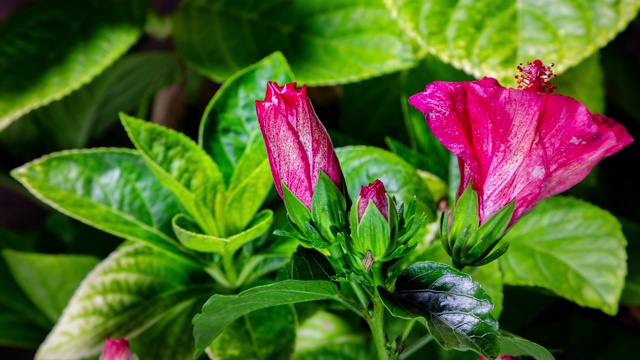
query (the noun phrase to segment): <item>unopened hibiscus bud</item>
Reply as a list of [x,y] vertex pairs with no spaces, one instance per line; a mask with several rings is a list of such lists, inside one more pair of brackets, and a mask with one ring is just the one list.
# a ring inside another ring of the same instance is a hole
[[346,227],[346,190],[340,165],[328,134],[315,112],[307,95],[305,86],[298,90],[295,82],[281,86],[269,81],[264,101],[256,101],[256,107],[260,128],[263,135],[271,169],[277,191],[284,200],[290,220],[298,232],[315,247],[323,248],[329,246],[335,239],[336,232]]
[[362,186],[359,196],[354,201],[350,214],[351,237],[353,241],[353,247],[363,258],[365,268],[370,268],[372,262],[383,258],[389,251],[393,249],[393,241],[397,231],[398,217],[394,202],[387,193],[381,180],[376,180],[367,186]]
[[451,151],[458,157],[461,178],[458,197],[471,185],[477,196],[479,225],[484,224],[493,216],[512,203],[514,207],[508,226],[512,226],[516,221],[532,209],[539,201],[566,190],[584,179],[599,161],[629,145],[633,140],[622,125],[607,117],[590,113],[584,105],[570,97],[550,93],[556,88],[547,82],[554,77],[550,67],[538,60],[518,68],[523,72],[518,77],[519,89],[503,88],[494,78],[484,78],[478,81],[453,83],[449,82],[434,82],[426,86],[425,91],[409,97],[409,103],[425,114],[426,121],[434,135]]
[[100,358],[100,360],[137,360],[137,358],[131,351],[129,347],[129,343],[126,338],[116,339],[107,338],[105,342],[104,348]]

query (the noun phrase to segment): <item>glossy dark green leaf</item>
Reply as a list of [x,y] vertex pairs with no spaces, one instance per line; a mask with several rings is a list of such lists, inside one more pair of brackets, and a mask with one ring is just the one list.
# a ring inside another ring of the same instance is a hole
[[141,106],[146,106],[160,88],[176,81],[180,71],[176,58],[168,53],[150,52],[125,56],[89,83],[59,100],[34,110],[13,123],[0,133],[0,141],[12,152],[24,158],[32,159],[43,154],[66,149],[86,147],[90,140],[96,139],[112,124],[118,119],[118,111],[135,111]]
[[[262,60],[240,71],[227,80],[216,93],[205,110],[200,126],[199,143],[220,167],[228,184],[235,168],[243,154],[249,151],[261,138],[256,112],[255,101],[264,99],[268,82],[273,81],[281,85],[295,81],[285,57],[279,52],[275,52]],[[266,159],[266,150],[250,156],[262,156]]]
[[91,80],[126,52],[137,40],[141,33],[146,8],[143,1],[132,1],[117,3],[96,0],[86,1],[80,7],[75,1],[57,0],[37,1],[17,11],[5,21],[0,26],[0,71],[3,75],[0,80],[0,130],[19,117],[27,112],[64,96]]
[[537,360],[553,360],[554,358],[552,354],[545,348],[533,342],[517,336],[503,332],[500,344],[502,354],[513,356],[530,356]]
[[366,146],[349,146],[336,149],[347,184],[349,194],[353,199],[359,194],[361,186],[367,185],[379,178],[384,184],[385,188],[390,195],[396,196],[398,201],[408,202],[415,196],[417,197],[418,213],[424,211],[428,221],[433,221],[435,217],[435,202],[427,186],[417,173],[415,169],[400,157],[388,151],[379,148]]
[[403,271],[396,281],[393,294],[382,290],[381,294],[392,314],[406,318],[424,318],[431,334],[446,349],[473,350],[488,358],[494,359],[500,354],[498,324],[491,314],[493,306],[490,298],[478,283],[473,282],[470,276],[443,264],[431,262],[423,262],[413,264]]
[[177,50],[193,66],[214,80],[221,81],[276,50],[283,52],[300,82],[313,85],[353,82],[410,67],[413,63],[412,49],[404,39],[400,29],[380,0],[336,0],[332,1],[308,0],[291,0],[275,2],[248,0],[235,1],[223,0],[207,0],[186,2],[173,17],[173,27]]
[[14,278],[31,301],[53,322],[57,320],[81,281],[98,263],[99,259],[91,256],[62,254],[56,255],[20,252],[7,249],[3,251],[3,255]]
[[339,294],[337,286],[331,282],[325,281],[311,281],[288,280],[246,290],[238,295],[215,295],[208,300],[203,307],[201,314],[196,315],[193,321],[194,325],[194,335],[196,343],[196,355],[200,355],[222,331],[226,326],[242,316],[254,311],[274,306],[310,301],[332,299],[339,300]]
[[538,204],[532,212],[521,219],[504,237],[504,241],[511,244],[509,250],[499,261],[504,274],[505,283],[510,285],[537,286],[548,289],[559,295],[580,305],[599,309],[611,315],[616,314],[627,270],[625,249],[626,241],[617,219],[608,212],[586,202],[571,198],[553,197]]
[[[137,152],[123,149],[94,149],[69,151],[53,154],[24,165],[14,170],[11,175],[22,183],[32,194],[57,210],[99,229],[124,238],[143,242],[168,254],[174,254],[179,252],[171,227],[171,219],[179,210],[179,205],[174,195],[162,186],[146,167],[142,158]],[[185,259],[181,254],[178,258]]]
[[218,198],[223,196],[224,186],[222,175],[217,166],[212,160],[198,145],[185,135],[176,131],[122,114],[121,115],[122,122],[132,141],[138,149],[150,170],[159,180],[161,184],[173,192],[188,212],[206,233],[215,236],[225,236],[224,230],[221,226],[220,220],[214,216]]
[[432,0],[393,0],[386,3],[406,32],[422,52],[428,52],[478,77],[487,76],[497,77],[505,80],[505,85],[512,86],[515,67],[518,63],[538,58],[547,63],[555,62],[559,74],[575,65],[602,47],[621,31],[636,17],[640,4],[636,0],[612,3],[595,0],[581,1],[561,0],[550,3],[532,0],[518,1],[513,0],[496,3],[489,1],[456,2],[454,7],[451,3]]
[[325,280],[329,281],[332,277],[336,275],[334,269],[326,256],[315,249],[307,248],[299,245],[296,252],[292,254],[291,261],[291,279],[298,280]]
[[227,326],[211,345],[208,350],[216,359],[230,359],[244,360],[248,359],[281,360],[291,359],[296,338],[296,314],[292,305],[281,305],[255,311],[246,315]]
[[103,261],[87,276],[73,296],[53,330],[38,350],[37,359],[80,359],[98,354],[101,350],[106,337],[125,337],[134,338],[141,331],[154,324],[166,315],[175,315],[174,311],[205,297],[213,291],[210,287],[193,283],[194,275],[197,269],[183,264],[142,244],[136,244],[120,248]]

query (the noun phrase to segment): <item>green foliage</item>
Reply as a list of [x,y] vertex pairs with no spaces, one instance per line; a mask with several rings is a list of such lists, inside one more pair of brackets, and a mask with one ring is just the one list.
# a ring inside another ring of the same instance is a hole
[[[141,332],[167,314],[175,316],[178,308],[187,311],[192,309],[190,305],[211,293],[211,287],[193,282],[195,269],[141,244],[122,247],[100,263],[85,279],[73,296],[53,330],[38,350],[36,358],[53,358],[78,359],[99,354],[106,337],[129,337]],[[179,345],[186,352],[193,345],[191,341]],[[180,330],[189,332],[189,327]],[[156,338],[156,342],[165,341]],[[183,354],[182,359],[189,358]]]
[[[228,183],[234,168],[242,157],[261,139],[255,108],[255,100],[264,99],[267,81],[274,81],[281,85],[291,82],[295,79],[282,53],[276,52],[257,63],[238,72],[228,79],[211,100],[205,111],[200,125],[199,144],[215,161],[220,167]],[[261,157],[266,159],[266,153],[262,147]],[[257,152],[253,157],[259,158]]]
[[53,322],[57,321],[67,303],[82,280],[100,261],[94,257],[78,255],[52,255],[4,250],[3,255],[14,278],[31,301]]
[[446,349],[473,350],[488,358],[495,358],[500,354],[498,324],[491,314],[493,307],[492,301],[479,284],[472,281],[470,276],[456,270],[446,265],[432,262],[422,262],[413,264],[403,271],[396,281],[394,293],[381,292],[387,308],[395,316],[403,318],[423,318],[432,336]]
[[150,52],[124,56],[92,81],[59,100],[48,104],[30,112],[0,132],[0,142],[9,150],[22,158],[30,159],[46,153],[65,149],[86,147],[90,141],[98,139],[118,118],[118,113],[124,111],[135,111],[144,114],[153,96],[160,88],[176,81],[180,71],[175,58],[169,54],[158,52]]
[[513,83],[514,67],[525,59],[539,58],[548,63],[555,62],[557,71],[561,73],[588,57],[609,41],[635,17],[640,7],[640,2],[633,0],[623,1],[615,4],[592,0],[581,2],[566,0],[552,2],[531,0],[525,1],[504,1],[497,4],[489,1],[457,2],[453,3],[430,0],[387,0],[386,4],[416,46],[423,52],[428,52],[453,65],[479,77],[486,76],[496,77]]
[[318,300],[331,299],[338,300],[339,293],[336,285],[330,282],[318,280],[313,281],[293,280],[284,281],[253,288],[236,295],[225,296],[221,295],[215,295],[206,302],[202,309],[202,313],[197,315],[194,319],[194,335],[196,343],[196,355],[201,354],[222,331],[225,327],[240,317],[256,310],[281,305]]
[[599,309],[612,316],[616,313],[627,270],[625,249],[626,241],[619,222],[609,213],[595,206],[573,198],[553,197],[542,202],[529,214],[523,218],[509,231],[503,240],[512,243],[509,251],[499,260],[506,284],[543,287],[559,295],[580,305]]
[[36,1],[33,5],[26,6],[4,22],[0,28],[0,41],[3,45],[0,51],[0,71],[3,75],[0,81],[0,131],[17,118],[31,110],[61,98],[89,81],[98,75],[128,50],[140,36],[146,8],[143,2],[137,0],[125,2],[115,6],[110,3],[97,0],[86,1],[80,6],[73,1],[56,0],[52,1]]
[[333,84],[351,82],[407,68],[413,64],[413,55],[398,26],[386,10],[381,0],[337,0],[329,2],[317,0],[290,0],[277,2],[213,0],[185,2],[173,17],[173,29],[178,52],[194,67],[213,80],[220,81],[228,78],[238,71],[277,50],[281,50],[289,62],[298,80],[309,85]]
[[379,148],[364,146],[350,146],[336,149],[336,153],[340,161],[341,166],[346,179],[348,191],[351,197],[357,196],[361,187],[371,183],[376,179],[380,179],[384,184],[385,188],[389,194],[396,197],[399,201],[408,202],[415,196],[417,200],[418,208],[417,213],[424,212],[429,222],[435,220],[435,203],[429,188],[416,172],[414,168],[399,156]]
[[11,174],[40,199],[61,212],[102,230],[124,238],[143,242],[166,253],[171,254],[185,261],[184,253],[180,254],[172,237],[171,218],[179,209],[178,202],[172,193],[163,187],[147,168],[141,156],[131,150],[113,149],[67,151],[44,157],[14,170]]
[[290,359],[293,352],[296,334],[296,314],[292,305],[280,305],[251,312],[227,326],[211,345],[208,350],[215,358],[224,359],[234,359],[243,360],[247,359],[282,360]]
[[225,232],[219,221],[215,217],[215,211],[218,199],[224,189],[222,175],[217,166],[207,154],[194,142],[183,134],[175,131],[121,114],[122,121],[132,141],[142,156],[150,170],[159,180],[162,185],[173,192],[184,207],[206,233],[216,236],[224,236]]

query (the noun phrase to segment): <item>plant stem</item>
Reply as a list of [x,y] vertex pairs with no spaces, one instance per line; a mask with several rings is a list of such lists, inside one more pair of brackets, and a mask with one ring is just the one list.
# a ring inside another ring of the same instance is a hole
[[402,360],[406,359],[413,354],[418,350],[428,343],[434,339],[431,335],[427,334],[421,338],[404,349],[402,351],[399,355],[398,360]]
[[[332,259],[334,259],[337,266],[339,272],[346,273],[348,268],[344,255],[343,251],[340,245],[335,243],[328,248]],[[365,310],[369,308],[369,300],[360,284],[349,282],[354,291],[360,303]]]
[[414,325],[415,325],[416,321],[417,320],[413,319],[406,322],[401,337],[399,346],[404,349],[404,344],[406,341],[412,330]]
[[226,277],[228,281],[232,287],[236,287],[237,277],[237,270],[234,264],[234,252],[226,251],[223,254],[223,266]]
[[385,307],[376,289],[373,299],[373,311],[372,315],[367,317],[367,321],[370,327],[378,357],[379,360],[388,360],[389,356],[387,348],[387,341],[384,324]]

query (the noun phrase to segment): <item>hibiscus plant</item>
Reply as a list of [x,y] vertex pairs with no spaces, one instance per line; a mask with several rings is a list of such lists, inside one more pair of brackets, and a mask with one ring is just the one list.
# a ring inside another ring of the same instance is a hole
[[635,355],[632,328],[640,323],[632,314],[640,299],[638,195],[630,161],[637,159],[638,89],[640,59],[628,51],[622,31],[637,39],[639,0],[612,5],[589,0],[582,6],[563,0],[556,4],[520,3],[354,0],[293,0],[273,2],[208,0],[111,2],[27,1],[0,23],[0,66],[5,70],[0,85],[0,144],[5,159],[1,190],[19,203],[6,219],[27,215],[34,221],[27,230],[3,221],[0,234],[0,347],[32,349],[35,359],[432,359],[609,358]]

